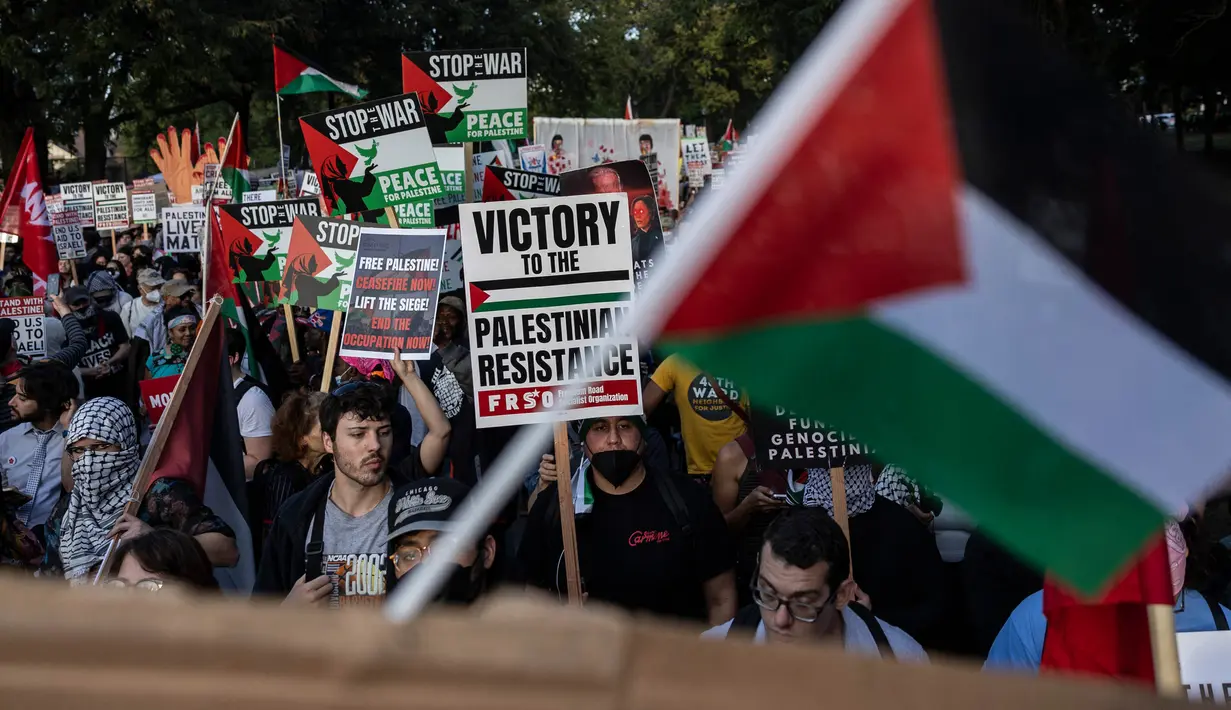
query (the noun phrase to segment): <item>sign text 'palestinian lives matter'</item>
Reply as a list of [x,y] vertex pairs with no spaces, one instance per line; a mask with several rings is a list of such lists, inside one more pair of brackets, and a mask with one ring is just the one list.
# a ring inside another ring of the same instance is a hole
[[417,94],[426,114],[429,131],[435,144],[526,138],[529,134],[526,50],[521,48],[406,53],[402,59],[403,91]]
[[391,207],[395,208],[400,226],[434,226],[434,199],[444,194],[444,188],[422,110],[415,94],[411,93],[367,102],[303,117],[299,121],[329,215],[335,216]]
[[[467,304],[476,410],[479,428],[588,417],[635,415],[641,412],[638,343],[621,326],[634,294],[627,200],[623,194],[614,194],[460,206],[462,242],[467,281]],[[566,397],[573,383],[585,383],[573,398]]]
[[164,251],[171,253],[200,253],[199,237],[206,217],[206,211],[203,206],[189,205],[176,205],[162,208],[163,231],[162,238]]

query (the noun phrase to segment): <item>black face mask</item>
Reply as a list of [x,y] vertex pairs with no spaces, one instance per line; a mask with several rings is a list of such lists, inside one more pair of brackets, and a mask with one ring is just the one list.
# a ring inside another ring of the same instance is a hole
[[469,605],[474,602],[485,588],[485,582],[486,570],[483,566],[483,561],[481,557],[470,567],[453,564],[450,576],[437,600],[442,602]]
[[641,462],[641,456],[637,451],[623,450],[611,450],[592,454],[591,459],[594,469],[614,486],[620,486],[631,476]]

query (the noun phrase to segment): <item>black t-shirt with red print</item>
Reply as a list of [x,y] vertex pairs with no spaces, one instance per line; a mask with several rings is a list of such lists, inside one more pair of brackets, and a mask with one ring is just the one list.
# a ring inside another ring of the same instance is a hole
[[[667,483],[675,487],[686,510],[685,518],[694,530],[686,537],[658,486],[649,476],[670,474],[650,473],[642,484],[625,495],[609,495],[591,485],[594,501],[592,512],[577,518],[578,553],[583,589],[590,601],[601,601],[629,609],[688,619],[706,620],[707,612],[702,583],[734,568],[733,550],[724,520],[705,486],[679,476],[670,476]],[[561,555],[562,543],[555,483],[540,493],[529,516],[519,556],[530,584],[564,594],[567,588]]]

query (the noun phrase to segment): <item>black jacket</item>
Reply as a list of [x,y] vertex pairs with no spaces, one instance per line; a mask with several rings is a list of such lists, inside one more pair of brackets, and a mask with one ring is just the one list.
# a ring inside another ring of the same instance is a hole
[[[327,495],[334,480],[334,475],[322,475],[312,482],[307,488],[287,499],[280,509],[266,537],[253,590],[254,594],[267,594],[285,597],[300,577],[306,574],[306,546],[312,519]],[[399,468],[389,467],[388,472],[391,484],[396,488],[410,481]]]

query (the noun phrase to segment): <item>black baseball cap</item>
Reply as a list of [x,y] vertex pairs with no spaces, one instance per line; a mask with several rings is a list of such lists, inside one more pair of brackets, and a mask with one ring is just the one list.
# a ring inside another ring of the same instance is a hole
[[389,508],[387,542],[391,543],[403,535],[422,530],[445,531],[453,529],[455,522],[451,518],[470,491],[470,486],[460,481],[445,477],[431,477],[412,482],[396,490]]
[[84,287],[77,286],[73,286],[65,289],[63,294],[65,302],[70,306],[80,302],[89,300],[89,295]]

